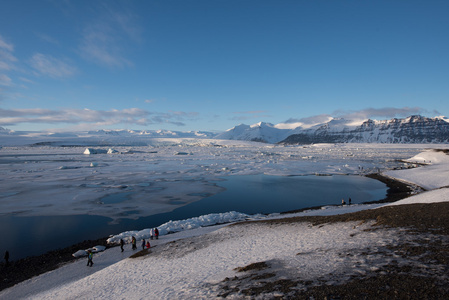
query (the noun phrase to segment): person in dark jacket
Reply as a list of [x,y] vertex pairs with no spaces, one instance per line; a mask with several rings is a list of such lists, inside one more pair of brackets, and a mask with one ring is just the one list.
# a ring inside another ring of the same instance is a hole
[[137,248],[136,243],[136,239],[133,235],[132,240],[132,250],[136,250]]
[[158,228],[155,228],[155,235],[156,239],[158,239],[159,233]]
[[125,251],[124,250],[124,243],[123,239],[120,239],[120,242],[121,252]]
[[146,249],[145,248],[145,239],[142,239],[142,244],[141,242],[142,250]]
[[92,267],[93,263],[93,254],[91,250],[88,250],[88,259],[87,266],[88,266]]

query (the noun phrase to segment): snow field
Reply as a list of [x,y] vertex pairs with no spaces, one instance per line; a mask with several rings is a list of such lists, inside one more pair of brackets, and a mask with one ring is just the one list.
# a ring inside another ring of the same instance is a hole
[[376,254],[376,250],[394,242],[399,237],[397,230],[381,231],[362,231],[373,224],[357,224],[353,222],[312,227],[306,223],[277,225],[273,226],[248,224],[236,226],[228,226],[197,238],[182,240],[172,244],[159,245],[147,256],[135,259],[126,259],[85,278],[32,297],[34,299],[56,299],[70,295],[70,299],[80,298],[93,299],[112,299],[116,298],[137,299],[210,299],[216,297],[219,283],[226,278],[238,275],[234,269],[246,266],[252,263],[264,261],[273,266],[266,272],[275,272],[279,278],[292,274],[306,280],[324,279],[329,282],[338,282],[369,271],[369,261],[377,260],[381,263],[388,263],[379,255],[363,256],[358,253],[369,248]]
[[449,155],[445,154],[444,152],[431,150],[427,150],[407,160],[412,163],[415,162],[427,164],[427,166],[408,170],[395,170],[386,172],[386,175],[403,180],[404,181],[415,184],[427,190],[431,190],[449,186],[449,169],[444,167],[445,166],[449,165]]

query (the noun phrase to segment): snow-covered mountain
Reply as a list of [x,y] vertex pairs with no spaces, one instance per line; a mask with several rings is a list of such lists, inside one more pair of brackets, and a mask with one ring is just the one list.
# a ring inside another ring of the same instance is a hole
[[401,119],[382,120],[378,121],[369,119],[361,122],[343,119],[333,119],[327,122],[309,127],[305,127],[299,126],[295,128],[283,129],[287,127],[282,124],[275,125],[267,123],[260,123],[250,126],[241,124],[215,137],[223,139],[258,141],[270,143],[295,144],[328,143],[444,143],[449,143],[449,119],[444,117],[429,118],[417,115]]
[[256,141],[270,143],[276,143],[283,140],[293,133],[291,129],[280,129],[269,123],[261,122],[256,124],[250,126],[250,125],[241,124],[215,136],[218,139],[239,140]]

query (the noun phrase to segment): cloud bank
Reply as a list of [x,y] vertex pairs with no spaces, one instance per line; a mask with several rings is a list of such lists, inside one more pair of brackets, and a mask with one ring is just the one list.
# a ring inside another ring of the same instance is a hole
[[[351,111],[339,110],[335,111],[331,114],[324,114],[303,118],[291,118],[282,123],[288,124],[301,123],[305,125],[311,125],[325,122],[329,121],[332,117],[339,118],[343,118],[349,120],[358,121],[370,119],[384,119],[401,118],[419,114],[426,114],[430,112],[424,108],[416,107],[405,107],[401,108],[389,107],[383,108],[369,108],[357,111]],[[436,115],[440,115],[438,111],[431,112]]]
[[[71,130],[89,130],[94,128],[107,129],[113,126],[119,126],[123,127],[159,125],[160,126],[169,125],[182,127],[186,126],[186,122],[192,122],[197,121],[199,117],[199,113],[195,112],[171,111],[163,113],[150,111],[138,108],[103,110],[79,109],[62,109],[58,110],[34,108],[32,109],[0,109],[0,126],[15,126],[23,124],[71,125]],[[292,117],[278,126],[290,127],[295,124],[299,126],[308,127],[330,121],[334,117],[355,121],[365,120],[369,118],[381,117],[377,119],[388,119],[396,117],[405,117],[416,114],[426,114],[426,110],[418,107],[410,108],[406,107],[402,108],[393,108],[370,108],[358,111],[337,111],[334,116],[328,114],[324,114],[297,119]],[[235,114],[239,116],[234,119],[239,120],[247,118],[262,117],[257,121],[264,121],[264,111],[235,112]]]
[[108,111],[104,110],[76,109],[65,109],[59,110],[41,109],[37,108],[35,109],[0,109],[0,126],[14,126],[23,123],[46,124],[75,124],[79,128],[106,127],[119,124],[128,125],[133,125],[146,126],[154,124],[170,124],[178,126],[185,126],[185,120],[190,120],[196,118],[199,113],[191,112],[172,112],[164,113],[152,112],[137,108],[132,108],[120,110],[113,109]]
[[379,117],[383,119],[386,118],[393,118],[397,117],[399,118],[406,117],[411,115],[424,114],[429,112],[427,110],[419,107],[405,107],[401,108],[389,107],[383,108],[369,108],[357,111],[348,111],[338,110],[333,113],[338,117],[353,120],[357,120],[374,119]]

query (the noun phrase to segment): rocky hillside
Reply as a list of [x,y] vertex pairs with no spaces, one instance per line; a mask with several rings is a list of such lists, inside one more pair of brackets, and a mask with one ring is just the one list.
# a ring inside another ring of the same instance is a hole
[[333,143],[430,143],[449,143],[449,123],[443,118],[429,118],[421,116],[412,116],[404,119],[394,119],[382,121],[367,120],[360,125],[354,128],[345,127],[340,130],[335,130],[330,123],[325,124],[316,129],[290,135],[280,143],[287,144]]
[[362,122],[355,122],[351,120],[341,119],[333,119],[325,123],[306,128],[300,127],[285,129],[281,126],[262,122],[250,126],[241,124],[215,137],[223,139],[257,141],[269,143],[294,144],[333,143],[449,143],[449,122],[447,118],[443,117],[430,118],[417,115],[401,119],[393,118],[395,119],[378,121],[369,119]]

